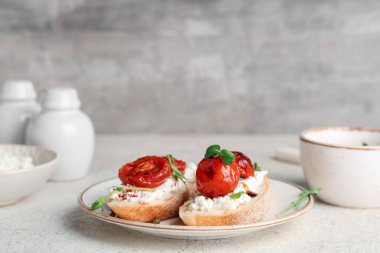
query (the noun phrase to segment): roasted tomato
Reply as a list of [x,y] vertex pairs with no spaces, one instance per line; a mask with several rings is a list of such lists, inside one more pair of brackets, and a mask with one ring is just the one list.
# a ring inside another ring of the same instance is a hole
[[253,177],[254,175],[254,167],[250,159],[251,158],[249,158],[241,152],[236,151],[232,151],[235,156],[235,160],[238,166],[239,172],[240,170],[240,177],[243,178],[247,178],[251,176]]
[[165,182],[172,172],[169,163],[165,157],[151,156],[147,156],[138,159],[133,162],[125,164],[119,171],[119,177],[123,184],[129,184],[138,187],[154,188],[159,186]]
[[[138,159],[135,161],[127,164],[122,167],[119,171],[119,177],[123,184],[129,184],[137,187],[154,188],[159,186],[163,184],[171,174],[172,170],[168,161],[166,157],[151,156],[147,156]],[[184,172],[186,167],[186,163],[180,160],[174,159],[173,164],[182,172]]]
[[216,158],[204,158],[198,165],[196,173],[197,189],[203,196],[207,197],[212,198],[225,195],[233,191],[237,186],[239,181],[240,175],[235,159],[231,165],[227,165],[223,163],[220,157]]

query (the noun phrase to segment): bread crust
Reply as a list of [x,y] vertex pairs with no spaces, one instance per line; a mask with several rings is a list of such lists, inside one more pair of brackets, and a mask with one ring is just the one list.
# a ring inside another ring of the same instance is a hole
[[107,203],[108,206],[118,217],[129,220],[145,222],[150,222],[156,219],[163,220],[169,219],[178,216],[179,207],[187,200],[188,196],[186,189],[184,191],[175,195],[171,198],[165,201],[152,204],[136,204],[130,203],[123,201],[113,200]]
[[232,225],[251,224],[256,222],[262,219],[264,215],[268,212],[271,207],[272,189],[269,179],[265,176],[263,186],[257,196],[250,201],[241,205],[235,210],[230,211],[223,213],[195,212],[189,212],[185,205],[181,206],[179,210],[179,215],[182,220],[186,225],[193,226],[213,226]]

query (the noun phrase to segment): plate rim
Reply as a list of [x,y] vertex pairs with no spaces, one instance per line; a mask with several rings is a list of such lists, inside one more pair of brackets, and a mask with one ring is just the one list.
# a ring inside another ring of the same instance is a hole
[[[305,214],[311,209],[314,204],[314,197],[311,195],[308,196],[308,202],[305,206],[294,213],[277,218],[273,220],[262,222],[258,222],[250,224],[237,225],[217,226],[192,226],[180,225],[158,224],[141,222],[128,220],[115,217],[107,216],[98,212],[96,212],[88,208],[88,206],[84,203],[83,199],[83,195],[90,189],[99,184],[112,180],[117,179],[117,177],[111,177],[92,184],[86,188],[79,194],[78,199],[78,203],[80,208],[86,213],[95,218],[99,219],[103,221],[108,222],[119,225],[132,227],[143,228],[147,228],[161,230],[193,231],[228,231],[250,229],[266,227],[281,224],[294,219]],[[287,184],[297,188],[300,190],[304,190],[304,187],[292,182],[286,180],[282,180],[270,178],[272,180]]]

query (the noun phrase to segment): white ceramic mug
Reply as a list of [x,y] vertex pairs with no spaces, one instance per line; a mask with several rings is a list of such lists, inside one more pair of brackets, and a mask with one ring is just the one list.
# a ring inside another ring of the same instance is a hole
[[321,188],[319,198],[325,202],[340,206],[359,208],[371,208],[380,207],[380,129],[375,128],[353,127],[326,127],[306,130],[300,134],[300,146],[301,162],[306,179],[311,188]]

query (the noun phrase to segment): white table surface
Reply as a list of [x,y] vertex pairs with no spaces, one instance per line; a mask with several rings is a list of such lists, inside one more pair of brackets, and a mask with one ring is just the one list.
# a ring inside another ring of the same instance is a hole
[[276,147],[285,145],[298,146],[297,136],[271,135],[267,136],[237,135],[134,135],[132,136],[98,136],[95,155],[89,175],[81,180],[63,183],[49,182],[34,194],[13,205],[0,208],[0,252],[168,252],[235,252],[342,252],[380,252],[380,209],[365,210],[341,208],[317,202],[309,213],[289,223],[264,230],[240,238],[203,241],[192,241],[157,238],[131,231],[118,226],[102,222],[88,216],[78,208],[77,196],[87,186],[103,179],[116,176],[119,167],[126,162],[147,154],[164,154],[171,153],[184,160],[198,162],[204,154],[205,149],[208,145],[218,143],[224,147],[244,151],[269,172],[272,178],[283,179],[303,185],[305,181],[300,166],[277,162],[273,157]]

